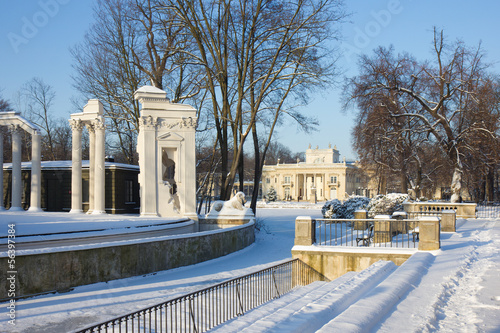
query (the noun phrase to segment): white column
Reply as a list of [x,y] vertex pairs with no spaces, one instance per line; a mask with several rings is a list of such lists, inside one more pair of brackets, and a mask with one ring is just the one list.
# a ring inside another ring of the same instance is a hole
[[138,146],[140,173],[139,175],[140,191],[140,212],[141,216],[158,216],[157,201],[157,179],[156,164],[157,162],[155,158],[156,152],[156,120],[151,117],[141,117],[139,121],[140,127],[138,137]]
[[0,211],[6,210],[4,208],[4,193],[3,188],[4,190],[3,179],[3,138],[4,140],[2,128],[0,126]]
[[35,131],[32,135],[32,144],[31,177],[31,187],[30,206],[29,211],[41,211],[41,146],[41,136],[39,132]]
[[89,145],[90,149],[89,154],[89,208],[87,212],[89,214],[93,212],[94,208],[94,196],[95,188],[94,184],[95,178],[95,148],[94,150],[95,144],[95,130],[93,124],[87,124],[87,128],[89,133]]
[[10,210],[17,211],[22,211],[22,191],[21,158],[21,130],[18,125],[11,126],[12,138],[12,202]]
[[[103,119],[98,119],[94,122],[95,138],[95,163],[94,186],[94,208],[92,214],[105,214],[105,128]],[[92,152],[93,148],[91,145],[90,149]]]
[[81,143],[83,123],[80,119],[71,119],[70,124],[72,131],[72,174],[71,197],[71,208],[70,213],[82,213],[82,154]]
[[183,204],[181,204],[181,211],[183,215],[192,219],[197,219],[196,206],[196,178],[195,133],[196,121],[192,120],[191,122],[185,121],[183,128],[187,131],[183,133],[185,140],[185,144],[181,147],[181,151],[184,155],[184,158],[182,162],[185,166],[180,165],[178,169],[182,169],[182,177],[184,180],[184,184],[182,184]]

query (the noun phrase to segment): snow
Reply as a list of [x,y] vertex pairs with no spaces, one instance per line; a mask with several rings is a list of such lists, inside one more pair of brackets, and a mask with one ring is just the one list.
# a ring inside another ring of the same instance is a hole
[[[343,328],[345,332],[369,331],[386,332],[400,331],[405,332],[498,332],[500,328],[500,281],[497,276],[500,269],[500,219],[473,219],[457,221],[457,233],[441,233],[441,250],[429,252],[417,252],[402,266],[394,270],[378,283],[367,284],[361,275],[348,274],[337,282],[353,290],[363,290],[358,296],[349,298],[349,306],[339,311],[338,315],[328,326]],[[256,242],[245,249],[221,258],[194,265],[137,277],[78,287],[67,293],[50,294],[16,301],[16,326],[8,325],[7,303],[0,304],[0,332],[66,332],[159,303],[164,301],[222,281],[258,270],[290,258],[294,240],[295,217],[302,215],[321,218],[321,207],[314,209],[258,209],[257,214],[257,224],[265,227],[256,235]],[[274,314],[271,321],[298,322],[304,323],[332,319],[325,304],[326,298],[313,306],[296,309],[303,315],[295,317]],[[47,222],[37,224],[32,220],[31,232],[55,230],[57,223],[62,228],[70,229],[71,223],[65,223],[61,215],[56,215],[57,219],[53,225]],[[114,216],[104,216],[102,224],[116,227]],[[292,305],[293,296],[284,296],[280,301],[280,306]],[[0,226],[5,224],[8,212],[0,212]],[[391,266],[380,262],[377,266]],[[374,274],[368,270],[364,275]],[[330,331],[326,325],[324,331]],[[0,236],[7,232],[2,230]]]
[[136,91],[137,92],[155,93],[161,93],[165,94],[165,91],[162,90],[156,87],[152,86],[146,86],[148,85],[144,86],[143,86]]

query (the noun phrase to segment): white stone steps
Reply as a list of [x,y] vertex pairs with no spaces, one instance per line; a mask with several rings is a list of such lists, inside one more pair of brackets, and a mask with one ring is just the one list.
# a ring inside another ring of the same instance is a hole
[[324,293],[328,291],[333,287],[337,286],[348,280],[351,277],[357,273],[354,272],[350,272],[330,283],[317,281],[286,294],[277,299],[270,301],[246,313],[242,316],[231,320],[217,327],[213,328],[210,332],[235,332],[243,329],[255,322],[274,313],[280,309],[292,303],[305,298],[310,298],[311,295]]
[[214,332],[234,332],[239,331],[248,333],[253,332],[315,332],[328,322],[362,297],[382,281],[397,268],[393,262],[380,262],[374,264],[364,271],[357,273],[351,273],[313,290],[293,300],[284,300],[278,305],[272,305],[266,310],[267,305],[262,306],[242,316],[217,328]]
[[354,332],[369,331],[375,328],[383,319],[387,314],[393,311],[393,307],[415,286],[426,273],[435,258],[432,254],[424,252],[418,252],[411,257],[392,274],[346,310],[334,318],[317,331],[319,333],[342,332]]

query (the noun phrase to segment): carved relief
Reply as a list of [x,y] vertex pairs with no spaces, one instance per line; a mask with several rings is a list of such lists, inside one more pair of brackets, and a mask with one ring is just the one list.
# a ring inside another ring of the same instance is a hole
[[188,128],[195,128],[197,124],[197,118],[187,117],[183,117],[181,123],[182,121],[181,128],[185,127]]
[[141,128],[143,128],[152,129],[156,127],[157,123],[157,119],[154,118],[150,115],[146,116],[144,116],[139,119],[139,124]]
[[170,129],[172,129],[178,126],[180,127],[182,125],[181,121],[173,122],[169,122],[165,120],[164,120],[160,122],[160,126],[163,128]]

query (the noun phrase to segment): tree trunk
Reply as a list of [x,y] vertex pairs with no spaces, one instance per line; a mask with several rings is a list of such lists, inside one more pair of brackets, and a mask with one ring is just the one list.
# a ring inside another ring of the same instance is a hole
[[495,180],[494,173],[494,168],[489,166],[488,171],[488,172],[486,176],[485,187],[485,195],[484,200],[489,201],[494,201],[494,178]]
[[461,195],[460,194],[461,190],[462,174],[462,170],[459,166],[455,166],[455,167],[452,179],[451,188],[451,193],[452,193],[450,202],[454,203],[458,203],[462,201]]

